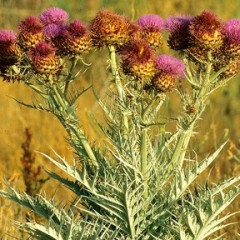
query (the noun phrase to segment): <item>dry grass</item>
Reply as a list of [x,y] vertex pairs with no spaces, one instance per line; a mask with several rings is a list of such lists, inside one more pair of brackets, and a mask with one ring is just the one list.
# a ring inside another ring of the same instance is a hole
[[[8,179],[14,185],[23,191],[25,187],[23,182],[20,158],[22,155],[21,145],[24,140],[24,129],[29,128],[33,135],[32,149],[52,155],[51,147],[61,155],[71,159],[72,154],[64,139],[65,133],[56,119],[46,113],[40,112],[22,107],[13,100],[9,96],[23,101],[30,102],[35,99],[35,95],[21,83],[8,84],[10,83],[0,82],[0,163],[0,174]],[[204,9],[211,9],[221,16],[223,20],[230,18],[239,16],[239,12],[240,1],[234,0],[225,1],[221,0],[211,1],[200,1],[190,0],[182,1],[178,0],[160,1],[157,5],[155,0],[131,0],[130,6],[127,0],[118,1],[110,0],[68,0],[70,1],[58,0],[45,1],[41,0],[0,0],[0,24],[1,28],[16,28],[18,22],[23,18],[29,15],[37,15],[45,8],[51,6],[57,6],[68,10],[71,14],[72,18],[76,17],[86,20],[90,20],[100,8],[106,7],[119,12],[124,13],[134,20],[142,14],[149,13],[155,13],[165,17],[175,13],[197,14]],[[228,157],[226,151],[212,168],[211,180],[215,181],[222,179],[230,175],[235,175],[240,173],[240,167],[239,162],[230,157],[230,153],[238,154],[237,149],[240,149],[240,131],[238,130],[240,125],[240,110],[239,106],[240,96],[240,82],[238,76],[222,91],[218,91],[211,100],[209,109],[198,128],[199,133],[192,144],[192,147],[200,152],[202,157],[207,151],[215,149],[223,139],[229,137],[236,146],[235,150],[229,145]],[[9,239],[7,234],[19,236],[20,240],[22,238],[20,234],[9,219],[20,220],[25,218],[25,213],[15,205],[4,199],[0,199],[0,239]],[[89,55],[85,61],[93,62],[91,70],[84,75],[84,79],[78,79],[74,87],[81,88],[88,86],[92,82],[99,93],[106,88],[107,82],[105,81],[106,75],[104,71],[105,67],[100,67],[107,62],[101,60],[102,55],[97,53],[99,56],[95,61],[96,53],[93,53],[95,57]],[[99,117],[101,116],[92,94],[89,92],[79,99],[79,115],[88,135],[92,138],[100,136],[98,132],[88,129],[86,124],[89,120],[92,127],[94,125],[90,113],[91,112]],[[54,188],[59,190],[63,187],[57,184],[53,181],[48,181],[42,190],[48,193],[50,189]],[[43,165],[49,169],[53,167],[37,153],[36,160],[38,165]],[[237,225],[228,228],[230,239],[233,239],[239,229]],[[63,191],[58,191],[56,195],[57,199],[66,199],[66,190]],[[240,207],[236,200],[229,210],[232,211],[239,211]],[[169,107],[168,111],[175,111],[176,107],[174,101]],[[168,51],[166,46],[164,46],[164,52]],[[234,220],[240,221],[237,217]],[[5,232],[5,237],[1,238]],[[67,193],[70,199],[70,193]]]

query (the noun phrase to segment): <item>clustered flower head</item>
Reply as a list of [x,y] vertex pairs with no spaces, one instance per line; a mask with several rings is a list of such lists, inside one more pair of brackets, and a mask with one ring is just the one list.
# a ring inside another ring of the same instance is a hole
[[160,91],[164,92],[169,91],[174,88],[176,80],[184,77],[185,67],[182,61],[181,60],[171,56],[167,55],[161,55],[156,58],[156,73],[154,77],[152,79],[152,83],[155,88],[159,91]]
[[183,50],[189,47],[190,43],[189,27],[190,23],[193,18],[192,16],[182,15],[178,15],[174,16],[171,16],[165,20],[165,27],[170,33],[169,39],[168,40],[169,47],[175,50]]
[[33,47],[39,42],[44,40],[43,27],[43,26],[36,17],[32,16],[30,16],[21,22],[18,28],[19,30],[18,40],[21,47],[25,49],[29,49],[32,47]]
[[31,71],[29,65],[33,67],[35,74],[56,75],[60,73],[62,68],[62,62],[66,59],[82,56],[94,47],[100,48],[105,47],[114,47],[121,58],[122,69],[125,74],[130,76],[130,78],[153,87],[158,91],[170,91],[175,85],[177,79],[183,77],[184,65],[180,60],[170,56],[164,55],[157,57],[156,51],[163,42],[163,31],[169,31],[168,44],[171,49],[177,50],[191,61],[195,63],[197,67],[201,67],[211,59],[215,59],[213,62],[213,67],[216,72],[225,67],[225,71],[219,75],[223,78],[236,74],[239,65],[240,51],[240,19],[233,19],[223,23],[219,19],[212,11],[204,11],[199,15],[195,17],[187,15],[178,15],[168,17],[165,21],[159,16],[155,14],[147,14],[140,17],[136,22],[132,22],[126,17],[104,9],[99,11],[96,16],[91,22],[89,27],[79,19],[77,19],[70,23],[68,23],[69,16],[67,12],[59,8],[52,7],[45,10],[38,18],[30,16],[23,20],[19,25],[17,34],[10,30],[0,30],[0,50],[1,76],[5,77],[6,73],[9,74],[9,69],[16,66],[20,69],[27,69]]
[[162,32],[164,29],[164,20],[160,17],[158,15],[152,14],[142,15],[138,20],[137,23],[140,27],[139,31],[140,35],[140,37],[148,42],[150,46],[157,49],[161,44],[162,46]]
[[90,29],[92,33],[92,40],[94,45],[98,47],[110,46],[111,45],[118,47],[122,46],[128,42],[136,32],[138,30],[136,26],[137,25],[132,24],[129,19],[128,20],[125,16],[119,15],[108,10],[101,10],[92,21],[90,27]]
[[61,70],[61,61],[60,57],[56,55],[56,48],[52,47],[50,43],[47,43],[43,41],[39,42],[34,49],[33,47],[30,53],[30,58],[31,62],[34,67],[35,71],[40,74],[46,74],[46,75],[50,74],[54,74]]

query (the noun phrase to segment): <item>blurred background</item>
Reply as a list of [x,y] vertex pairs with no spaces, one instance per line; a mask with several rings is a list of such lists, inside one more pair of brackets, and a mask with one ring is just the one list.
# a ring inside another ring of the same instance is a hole
[[[0,81],[0,176],[2,176],[0,184],[4,188],[3,177],[19,189],[34,195],[41,189],[45,192],[48,197],[52,197],[52,189],[56,189],[55,200],[71,200],[71,193],[66,190],[61,190],[61,186],[52,180],[48,180],[43,170],[39,170],[39,165],[51,170],[53,168],[48,161],[35,151],[43,152],[53,156],[52,149],[69,160],[72,156],[71,151],[65,141],[66,134],[56,119],[46,113],[26,108],[15,102],[13,98],[29,103],[36,101],[34,93],[21,83],[8,83]],[[30,15],[38,16],[45,8],[56,6],[69,12],[71,19],[78,18],[84,21],[89,22],[101,8],[107,8],[127,16],[133,21],[144,14],[150,13],[157,14],[164,18],[178,13],[196,15],[205,9],[212,9],[223,21],[233,18],[240,18],[240,0],[214,0],[210,1],[200,0],[170,0],[166,1],[146,0],[38,0],[0,0],[0,29],[16,29],[20,21]],[[224,179],[230,176],[240,174],[240,76],[237,76],[223,89],[216,92],[209,102],[209,106],[197,128],[198,133],[192,143],[192,148],[203,157],[209,151],[213,151],[224,140],[229,139],[229,143],[222,154],[211,167],[210,179],[213,183]],[[91,53],[85,57],[85,61],[93,65],[81,77],[76,80],[73,87],[81,89],[93,84],[100,95],[107,87],[105,70],[107,63],[107,54],[103,51]],[[26,219],[28,213],[1,197],[0,202],[0,239],[5,240],[15,236],[19,239],[23,237],[14,225],[13,220],[19,220]],[[101,117],[100,111],[90,90],[78,100],[78,113],[86,133],[90,139],[101,138],[101,134],[95,127],[91,114]],[[239,239],[237,234],[240,230],[239,223],[225,228],[227,235],[221,239]],[[166,111],[176,115],[178,111],[175,102],[176,97],[173,92],[170,96],[171,100]],[[239,198],[227,211],[240,211]],[[169,52],[166,42],[160,52]],[[201,177],[200,182],[209,176],[209,171]],[[240,221],[240,217],[235,216],[230,220],[234,221]]]

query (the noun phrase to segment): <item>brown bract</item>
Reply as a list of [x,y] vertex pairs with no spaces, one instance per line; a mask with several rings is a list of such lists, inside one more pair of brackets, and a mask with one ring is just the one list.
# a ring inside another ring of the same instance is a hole
[[176,80],[176,76],[172,75],[173,74],[168,74],[162,71],[159,71],[152,79],[152,84],[157,91],[162,92],[168,92],[174,89]]
[[101,47],[113,45],[117,47],[121,46],[125,44],[128,42],[137,30],[136,26],[130,22],[131,21],[124,16],[116,14],[108,10],[101,10],[92,21],[90,25],[90,28],[92,35],[93,44],[98,47]]
[[65,50],[67,55],[75,56],[76,55],[80,55],[84,53],[86,53],[91,49],[92,43],[90,32],[86,26],[78,20],[75,20],[74,22],[70,24],[68,28],[66,28],[63,35],[65,46]]

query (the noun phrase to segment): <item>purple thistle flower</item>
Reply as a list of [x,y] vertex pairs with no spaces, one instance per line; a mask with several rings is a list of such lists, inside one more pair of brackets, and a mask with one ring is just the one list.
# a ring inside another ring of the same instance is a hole
[[47,25],[53,23],[63,23],[68,21],[69,17],[68,13],[65,11],[59,8],[47,8],[39,17],[40,21],[45,25]]
[[63,33],[66,28],[66,26],[61,23],[54,23],[50,24],[49,23],[46,27],[45,25],[44,31],[45,37],[48,39],[52,39],[57,37],[62,36]]
[[16,42],[16,34],[11,30],[0,30],[0,43],[1,47],[3,45],[10,45]]
[[162,31],[164,28],[164,20],[162,18],[157,15],[153,14],[147,14],[142,16],[138,19],[137,24],[143,29],[150,31]]
[[224,30],[225,36],[227,37],[227,41],[231,44],[234,44],[239,45],[240,43],[240,19],[231,19],[225,23]]
[[178,15],[174,16],[171,16],[166,19],[165,23],[165,27],[170,33],[174,33],[182,31],[186,31],[190,23],[190,22],[193,18],[192,16],[188,15]]
[[158,71],[162,72],[179,77],[184,77],[185,67],[183,63],[180,59],[167,55],[161,55],[156,58],[156,66],[158,70]]

